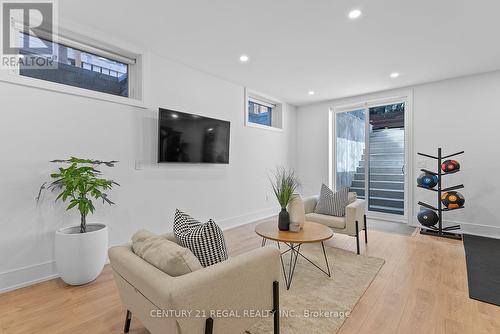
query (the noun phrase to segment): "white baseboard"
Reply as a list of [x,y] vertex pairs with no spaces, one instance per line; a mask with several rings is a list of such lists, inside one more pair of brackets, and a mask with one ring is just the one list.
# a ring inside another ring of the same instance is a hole
[[494,238],[500,239],[500,227],[493,226],[487,225],[476,224],[463,222],[457,222],[445,221],[445,225],[451,225],[458,224],[462,226],[460,232],[467,234],[475,235]]
[[[500,227],[488,225],[476,224],[466,222],[454,221],[449,221],[445,220],[442,224],[446,226],[455,225],[460,225],[461,229],[453,232],[462,233],[493,238],[500,239]],[[416,227],[423,227],[417,222],[419,221],[414,221],[413,226]]]
[[228,230],[244,225],[275,216],[277,216],[279,212],[279,208],[274,207],[265,209],[255,212],[246,214],[217,221],[217,223],[221,226],[223,230]]
[[[55,264],[54,260],[15,269],[0,273],[0,293],[2,293],[29,286],[38,283],[59,277]],[[223,230],[227,230],[277,215],[280,209],[274,208],[270,208],[242,215],[219,220],[216,222],[221,226]]]
[[42,263],[23,267],[0,273],[0,293],[2,293],[28,286],[45,281],[58,277],[59,275],[56,270],[55,261],[48,261]]

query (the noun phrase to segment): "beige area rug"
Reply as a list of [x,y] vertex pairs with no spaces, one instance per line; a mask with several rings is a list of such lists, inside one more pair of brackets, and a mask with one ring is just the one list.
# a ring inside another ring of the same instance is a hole
[[[337,248],[326,247],[330,265],[332,277],[330,278],[316,268],[303,258],[299,257],[290,289],[287,291],[282,274],[280,284],[280,301],[281,313],[280,324],[282,334],[292,334],[315,333],[329,334],[334,333],[338,330],[379,271],[385,261],[382,259],[360,255]],[[321,267],[326,266],[320,244],[304,244],[301,249],[302,253]],[[273,326],[272,317],[261,320],[246,333],[255,334],[273,333]],[[283,256],[286,265],[289,260],[289,253]]]

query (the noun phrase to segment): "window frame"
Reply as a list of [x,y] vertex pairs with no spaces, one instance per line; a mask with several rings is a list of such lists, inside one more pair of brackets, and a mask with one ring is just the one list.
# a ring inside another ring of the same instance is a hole
[[[244,99],[244,112],[245,126],[273,131],[283,132],[285,118],[284,115],[285,115],[283,106],[284,106],[283,102],[255,91],[245,88]],[[256,123],[249,121],[249,108],[248,110],[250,100],[256,101],[254,102],[265,106],[273,106],[271,117],[272,121],[275,117],[279,119],[280,125],[276,126],[271,125],[271,126]]]
[[120,62],[126,59],[136,59],[134,64],[127,63],[128,67],[128,97],[120,96],[89,89],[69,85],[21,75],[18,68],[9,70],[0,71],[0,81],[36,88],[89,98],[132,106],[146,108],[144,101],[143,86],[143,70],[144,66],[143,62],[144,54],[127,51],[121,48],[95,40],[68,30],[62,30],[59,26],[58,33],[53,37],[53,42],[77,49]]

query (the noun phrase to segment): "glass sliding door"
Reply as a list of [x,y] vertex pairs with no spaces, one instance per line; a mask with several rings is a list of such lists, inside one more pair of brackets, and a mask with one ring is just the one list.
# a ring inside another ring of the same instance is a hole
[[351,191],[355,191],[359,198],[364,198],[365,180],[364,155],[365,146],[366,110],[364,109],[335,113],[335,189],[338,190],[345,187],[350,187]]
[[368,201],[368,211],[404,216],[405,210],[405,103],[394,103],[375,106],[369,108],[369,154],[367,175],[369,192]]
[[406,221],[408,216],[406,211],[407,183],[405,168],[408,155],[407,151],[405,127],[406,122],[406,104],[404,99],[388,103],[380,104],[366,103],[362,107],[334,111],[333,143],[334,149],[332,163],[333,169],[333,184],[337,190],[347,186],[352,191],[357,193],[358,198],[365,199],[368,217],[400,221]]

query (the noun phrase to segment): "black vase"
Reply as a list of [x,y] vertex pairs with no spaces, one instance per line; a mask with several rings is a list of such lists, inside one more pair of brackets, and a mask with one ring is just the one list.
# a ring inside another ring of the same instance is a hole
[[290,218],[289,214],[286,209],[287,208],[282,208],[281,212],[279,213],[278,226],[279,230],[282,231],[288,231],[289,229],[290,222]]

